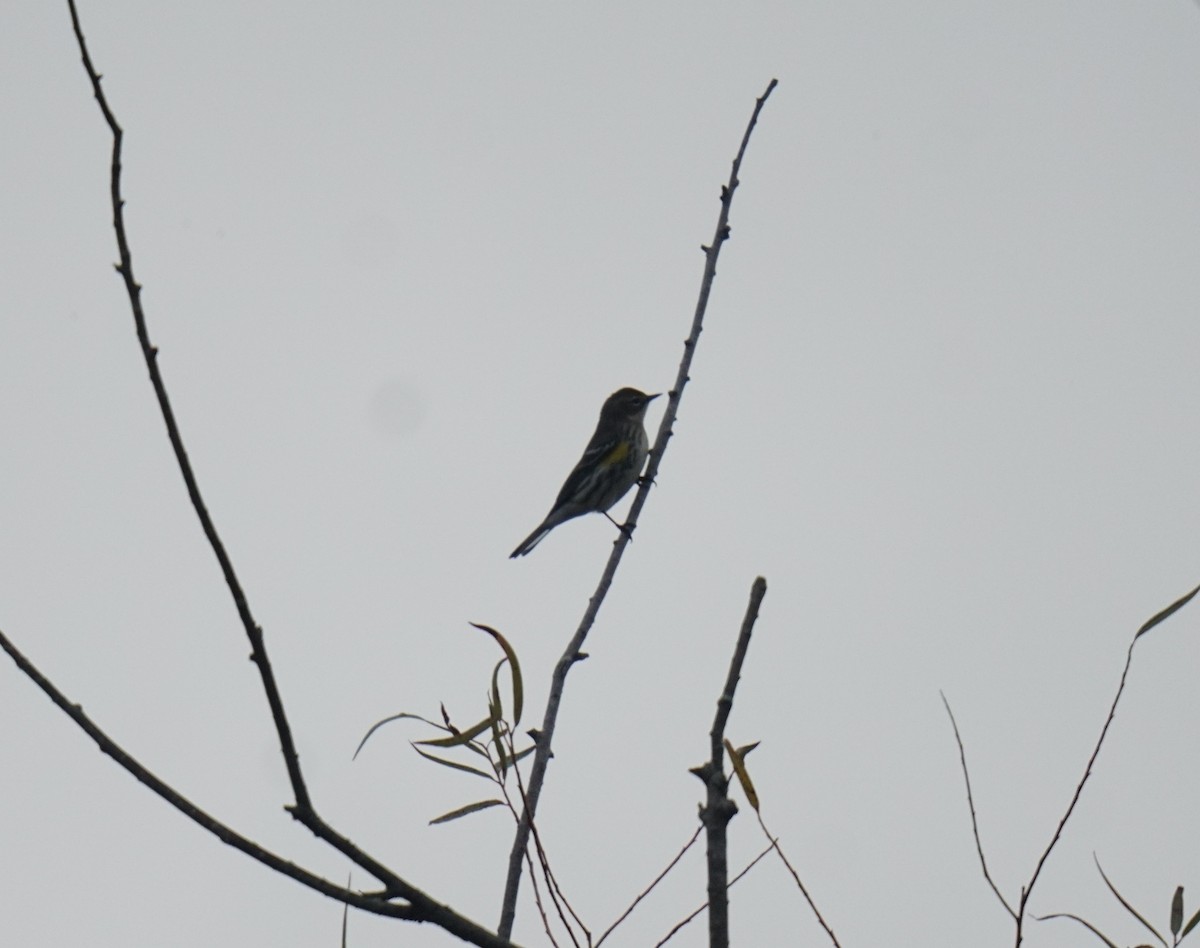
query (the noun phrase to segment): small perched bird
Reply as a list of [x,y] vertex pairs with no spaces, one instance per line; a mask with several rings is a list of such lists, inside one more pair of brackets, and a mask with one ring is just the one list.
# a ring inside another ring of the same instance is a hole
[[647,406],[659,394],[649,395],[627,386],[609,396],[602,407],[596,428],[581,458],[567,478],[549,513],[542,522],[511,554],[510,559],[528,554],[551,529],[566,521],[589,512],[605,513],[621,499],[637,481],[647,457],[649,445],[644,423]]

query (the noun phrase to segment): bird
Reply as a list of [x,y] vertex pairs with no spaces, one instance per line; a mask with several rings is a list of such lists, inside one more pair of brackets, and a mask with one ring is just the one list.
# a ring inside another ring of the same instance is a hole
[[549,513],[533,532],[510,554],[510,559],[526,555],[555,527],[566,521],[590,512],[605,513],[621,499],[638,480],[649,451],[649,444],[643,420],[649,403],[662,393],[648,394],[631,387],[624,387],[610,395],[603,404],[596,428],[582,456],[565,481]]

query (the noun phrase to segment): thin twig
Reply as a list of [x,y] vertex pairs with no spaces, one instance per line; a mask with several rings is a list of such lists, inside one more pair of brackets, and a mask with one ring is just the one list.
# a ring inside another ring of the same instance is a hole
[[1028,883],[1022,887],[1017,912],[1015,945],[1019,948],[1022,942],[1025,910],[1032,891],[1048,858],[1061,837],[1065,827],[1075,808],[1090,777],[1126,685],[1127,676],[1131,666],[1133,649],[1138,640],[1139,632],[1130,643],[1125,664],[1120,679],[1119,685],[1096,744],[1088,760],[1083,774],[1064,813],[1054,831],[1053,836],[1038,860]]
[[[663,945],[707,908],[709,903],[705,902],[673,927],[664,938],[655,944],[654,948],[659,948]],[[727,888],[731,888],[742,878],[759,862],[775,849],[773,845],[769,845],[758,854],[751,862],[729,881]]]
[[1051,853],[1059,841],[1091,775],[1123,694],[1131,666],[1133,649],[1142,636],[1189,603],[1200,591],[1200,584],[1149,619],[1138,629],[1130,643],[1118,687],[1097,741],[1069,803],[1044,851],[1040,855],[1029,881],[1021,889],[1015,912],[1005,900],[988,874],[978,836],[976,817],[965,760],[962,741],[953,715],[943,694],[943,700],[949,713],[959,747],[977,846],[987,880],[1000,901],[1015,919],[1015,948],[1020,948],[1023,941],[1023,925],[1030,896]]
[[643,890],[617,919],[604,931],[596,942],[594,948],[598,948],[607,938],[634,910],[637,906],[672,870],[698,839],[703,827],[698,826],[692,836],[676,855],[652,882]]
[[831,927],[825,920],[798,874],[784,853],[778,842],[777,838],[766,827],[760,811],[755,810],[759,824],[772,846],[791,875],[821,926],[825,931],[835,948],[841,947]]
[[630,509],[624,529],[619,532],[605,569],[576,631],[554,669],[543,722],[536,739],[536,750],[530,774],[525,811],[517,828],[510,854],[498,933],[503,937],[510,935],[514,922],[524,854],[528,845],[531,821],[535,815],[550,758],[553,737],[566,679],[571,667],[582,658],[581,650],[611,584],[625,548],[629,542],[672,433],[672,429],[702,326],[721,247],[730,234],[728,219],[733,195],[739,183],[738,174],[749,140],[763,106],[778,82],[772,78],[763,95],[758,99],[734,160],[729,181],[722,189],[719,219],[712,245],[705,248],[706,262],[690,334],[684,344],[684,354],[639,488]]
[[[547,854],[542,842],[536,821],[532,821],[531,827],[534,845],[549,894],[572,942],[578,947],[578,942],[563,912],[563,905],[574,921],[580,928],[589,945],[591,944],[591,934],[587,927],[564,894],[550,866]],[[525,796],[525,788],[519,766],[514,765],[513,769],[516,779],[518,791],[524,806]],[[519,822],[520,817],[508,794],[507,789],[502,782],[501,790],[515,821]],[[510,756],[515,756],[515,746],[510,732],[507,736]],[[531,872],[533,867],[529,862]]]
[[1000,902],[1014,920],[1017,920],[1017,915],[998,888],[989,871],[980,838],[977,814],[973,798],[972,788],[962,740],[953,712],[944,694],[939,692],[951,721],[959,751],[970,813],[972,829],[979,858],[985,879]]
[[[533,832],[535,843],[534,848],[538,857],[538,862],[543,874],[546,884],[547,892],[559,918],[575,948],[580,948],[580,944],[564,911],[565,904],[573,917],[578,921],[577,917],[564,898],[549,867],[544,851],[539,842],[535,822]],[[534,867],[530,861],[530,872],[534,872]]]
[[532,887],[534,895],[535,905],[540,915],[545,933],[553,948],[559,948],[558,943],[553,935],[549,919],[545,910],[532,861],[532,856],[527,852],[526,857],[528,864]]

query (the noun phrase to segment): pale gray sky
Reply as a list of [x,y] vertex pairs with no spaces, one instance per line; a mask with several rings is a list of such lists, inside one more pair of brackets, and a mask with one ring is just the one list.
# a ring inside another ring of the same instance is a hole
[[[366,726],[399,709],[477,719],[495,652],[467,620],[496,625],[521,651],[536,722],[550,674],[607,558],[614,528],[598,516],[563,525],[523,561],[506,555],[545,513],[612,389],[669,387],[686,333],[723,180],[756,95],[779,78],[749,150],[705,330],[670,449],[582,664],[572,673],[539,823],[564,887],[594,930],[602,930],[693,831],[708,727],[753,576],[770,582],[728,734],[763,744],[750,760],[768,821],[846,947],[1011,945],[1010,925],[978,874],[956,753],[937,690],[952,700],[967,742],[984,839],[998,883],[1014,899],[1064,809],[1104,718],[1132,631],[1200,580],[1196,421],[1200,343],[1200,12],[1192,2],[581,4],[83,4],[81,13],[107,92],[127,131],[125,189],[136,266],[161,364],[202,486],[267,637],[317,807],[336,826],[428,892],[494,927],[512,826],[498,810],[440,828],[425,821],[486,789],[420,761],[405,743],[424,732],[396,724],[349,762]],[[338,881],[348,867],[283,813],[289,790],[247,644],[174,468],[116,274],[107,190],[109,141],[78,59],[64,2],[14,6],[0,33],[0,236],[1,628],[113,737],[198,804],[261,843]],[[0,940],[27,947],[337,945],[341,909],[209,838],[113,765],[7,661],[0,664]],[[1142,937],[1102,888],[1092,850],[1126,894],[1162,924],[1175,884],[1200,896],[1196,686],[1200,617],[1193,606],[1143,640],[1108,747],[1030,908],[1086,914],[1124,944]],[[824,943],[783,868],[768,861],[734,890],[731,926],[741,947]],[[699,850],[630,921],[617,945],[650,945],[704,898]],[[443,933],[354,915],[351,945],[447,945]],[[1084,930],[1056,921],[1027,928],[1029,947],[1098,945]],[[730,827],[735,865],[763,846],[746,813]],[[524,904],[518,938],[544,943],[532,904]],[[699,922],[671,944],[703,945]]]

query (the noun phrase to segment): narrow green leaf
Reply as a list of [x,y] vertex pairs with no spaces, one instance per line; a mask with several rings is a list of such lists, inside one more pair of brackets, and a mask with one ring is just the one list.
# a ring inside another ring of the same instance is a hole
[[499,753],[502,765],[505,770],[515,764],[535,751],[536,746],[531,746],[514,754],[510,754],[507,749],[501,749]]
[[1183,894],[1184,890],[1183,886],[1178,886],[1175,892],[1172,900],[1170,916],[1170,928],[1173,935],[1178,936],[1183,923],[1184,906],[1183,899]]
[[1169,617],[1185,605],[1200,592],[1200,585],[1166,608],[1162,610],[1146,622],[1135,635],[1135,640],[1142,635]]
[[493,722],[490,716],[466,730],[445,738],[426,740],[418,742],[424,745],[448,748],[465,744],[492,727]]
[[444,814],[430,821],[429,826],[448,822],[470,814],[476,812],[497,806],[504,806],[503,800],[491,799],[469,804]]
[[[348,948],[347,942],[348,926],[348,915],[349,903],[343,903],[341,938],[341,948]],[[352,879],[352,873],[348,873],[346,888],[349,889]]]
[[511,672],[513,693],[512,697],[513,715],[512,725],[514,730],[520,722],[523,711],[523,680],[518,659],[515,651],[503,635],[496,630],[486,625],[470,622],[472,626],[492,636],[504,652],[508,660]]
[[429,760],[450,768],[482,777],[490,781],[495,782],[495,776],[471,766],[436,756],[421,749],[415,741],[412,744],[414,750],[421,756]]
[[1042,921],[1059,918],[1066,918],[1074,920],[1087,928],[1100,939],[1110,948],[1121,948],[1116,943],[1109,939],[1094,926],[1082,918],[1072,914],[1066,913],[1057,913],[1044,916],[1034,916],[1040,921]]
[[356,749],[352,758],[355,759],[373,733],[385,724],[398,720],[407,719],[411,719],[418,720],[439,730],[445,731],[447,729],[419,715],[408,713],[398,713],[375,723],[367,732]]
[[1132,915],[1163,944],[1164,948],[1168,945],[1165,940],[1121,895],[1105,874],[1096,856],[1094,855],[1094,860],[1101,875],[1106,884],[1122,906]]
[[512,755],[510,759],[512,763],[516,763],[535,752],[536,748],[535,744]]
[[493,704],[490,709],[492,716],[492,742],[498,756],[500,769],[500,779],[504,781],[507,771],[507,766],[501,730],[501,709],[497,704]]
[[[757,794],[744,763],[743,754],[739,749],[735,749],[729,740],[725,738],[724,745],[730,756],[731,762],[747,800],[755,811],[759,812],[759,800]],[[758,744],[748,745],[749,750]]]
[[499,690],[499,674],[507,659],[503,658],[495,665],[492,675],[491,684],[491,693],[489,710],[494,720],[496,720],[503,717],[503,704]]
[[509,754],[504,750],[503,746],[499,746],[497,750],[497,762],[499,767],[502,781],[506,776],[507,772],[513,761]]
[[1200,910],[1198,910],[1184,927],[1180,935],[1180,941],[1190,933],[1200,922]]

